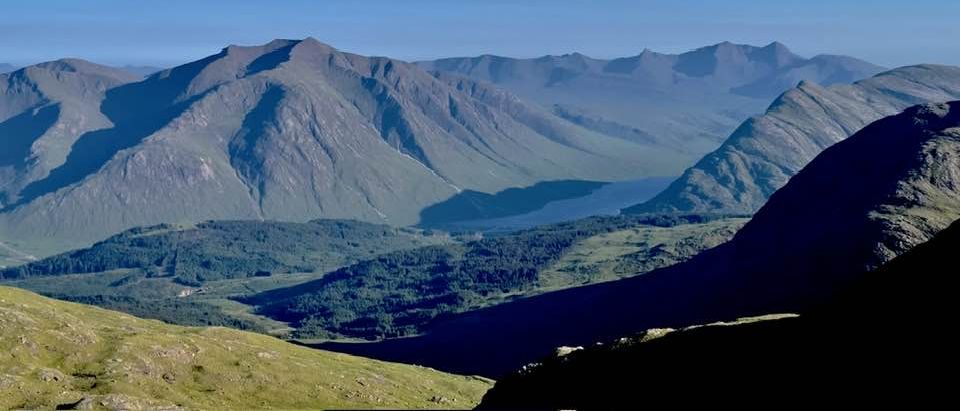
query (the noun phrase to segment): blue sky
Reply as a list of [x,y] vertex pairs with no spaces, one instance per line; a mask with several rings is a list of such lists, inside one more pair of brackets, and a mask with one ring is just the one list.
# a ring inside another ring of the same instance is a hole
[[760,45],[779,40],[803,56],[821,53],[847,54],[888,66],[924,63],[960,64],[960,0],[832,0],[781,1],[769,0],[662,1],[626,0],[404,0],[328,1],[168,0],[163,1],[107,0],[5,0],[0,17],[0,61],[23,65],[63,57],[80,57],[108,64],[174,65],[212,54],[229,44],[260,44],[274,38],[300,38],[312,36],[346,51],[408,59],[420,59],[488,53],[522,57],[578,51],[596,57],[635,55],[645,48],[666,52],[679,52],[725,40]]

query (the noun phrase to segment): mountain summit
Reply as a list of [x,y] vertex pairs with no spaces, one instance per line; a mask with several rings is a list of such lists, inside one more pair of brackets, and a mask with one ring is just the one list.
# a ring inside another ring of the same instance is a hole
[[[302,221],[320,217],[356,219],[402,225],[416,223],[421,210],[465,190],[493,192],[543,181],[564,179],[606,181],[674,174],[682,163],[678,152],[654,144],[626,141],[592,132],[526,103],[508,92],[455,75],[428,73],[415,65],[391,59],[349,54],[310,38],[303,40],[278,40],[259,46],[228,46],[216,55],[154,74],[142,81],[129,83],[133,75],[111,68],[113,76],[72,61],[40,65],[1,76],[0,127],[20,131],[0,134],[0,139],[14,136],[17,149],[4,154],[1,177],[4,208],[0,214],[0,240],[33,251],[29,244],[57,242],[55,249],[36,251],[41,254],[85,244],[133,226],[218,219],[270,219]],[[83,127],[57,126],[55,113],[65,111],[67,102],[82,111]],[[40,135],[70,131],[51,148]],[[36,88],[23,82],[40,75],[45,81]],[[39,166],[31,158],[52,158]]]

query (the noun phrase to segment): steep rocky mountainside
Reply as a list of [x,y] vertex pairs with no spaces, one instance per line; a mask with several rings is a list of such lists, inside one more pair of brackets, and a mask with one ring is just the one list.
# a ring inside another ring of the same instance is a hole
[[[955,251],[960,245],[960,223],[955,223],[928,242],[918,246],[868,275],[829,303],[801,317],[773,316],[676,330],[658,329],[579,350],[572,348],[558,351],[558,355],[527,367],[501,380],[486,394],[480,408],[502,409],[623,408],[636,404],[637,398],[670,398],[670,394],[696,392],[714,406],[726,401],[742,406],[748,403],[765,405],[788,398],[814,402],[822,400],[889,405],[894,400],[934,404],[952,397],[952,388],[942,376],[958,364],[948,324],[957,316],[956,302]],[[730,397],[726,393],[749,390],[749,394]]]
[[56,301],[19,289],[0,286],[0,407],[7,409],[206,409],[243,409],[269,407],[289,409],[370,408],[472,408],[489,387],[490,381],[478,378],[452,375],[421,367],[388,363],[300,347],[267,336],[220,328],[194,328],[174,326],[83,305]]
[[[655,327],[674,327],[769,313],[802,311],[831,298],[839,290],[860,279],[861,274],[926,241],[960,217],[960,102],[916,107],[874,123],[823,152],[785,185],[729,242],[702,253],[687,262],[625,280],[555,292],[469,313],[440,323],[425,336],[371,345],[327,347],[373,356],[444,366],[448,369],[495,376],[540,357],[556,346],[590,344]],[[510,349],[495,346],[494,341],[513,341]]]
[[418,63],[428,70],[457,73],[506,88],[526,99],[539,103],[559,115],[592,130],[626,140],[648,142],[675,147],[689,154],[691,163],[703,154],[712,150],[742,121],[764,109],[774,97],[805,80],[827,85],[854,82],[881,72],[883,68],[849,57],[822,55],[807,59],[796,55],[779,43],[758,47],[725,42],[676,55],[658,53],[647,50],[636,56],[608,60],[591,58],[578,53],[529,59],[517,59],[490,55],[468,58],[451,58]]
[[[586,130],[502,90],[454,75],[431,75],[413,64],[340,52],[311,38],[301,41],[279,40],[257,47],[229,46],[217,55],[155,74],[140,82],[120,85],[101,80],[101,68],[77,61],[50,63],[2,77],[1,128],[14,131],[0,133],[0,140],[19,148],[3,155],[3,208],[0,214],[1,240],[27,252],[42,254],[80,246],[134,226],[222,219],[271,219],[304,221],[315,218],[348,218],[399,225],[416,223],[421,210],[466,189],[487,192],[559,179],[609,181],[678,173],[684,161],[675,150],[653,144],[630,142]],[[55,124],[56,114],[67,112],[19,78],[41,71],[45,79],[78,78],[84,127]],[[49,129],[70,136],[56,138],[57,147],[48,147],[41,131]]]
[[960,67],[923,65],[899,68],[850,85],[837,85],[825,88],[810,82],[805,82],[785,93],[770,105],[765,114],[747,120],[715,151],[707,155],[688,170],[666,190],[648,202],[629,208],[626,212],[713,212],[752,213],[759,209],[771,195],[824,149],[846,138],[871,122],[917,104],[949,101],[960,98]]

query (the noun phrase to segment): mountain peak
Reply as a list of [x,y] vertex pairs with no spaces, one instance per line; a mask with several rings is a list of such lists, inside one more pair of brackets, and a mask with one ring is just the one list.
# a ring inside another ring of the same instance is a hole
[[139,80],[139,77],[122,69],[102,65],[78,58],[65,58],[41,63],[35,65],[22,68],[18,72],[23,71],[27,72],[26,76],[32,76],[31,72],[38,70],[55,73],[71,73],[108,78],[119,84]]
[[785,45],[782,43],[778,41],[774,41],[763,47],[763,48],[768,49],[782,50],[783,51],[790,52],[789,48]]
[[222,54],[230,56],[231,55],[265,54],[279,49],[292,46],[300,42],[299,40],[275,39],[265,44],[249,46],[233,44],[229,45],[222,50]]
[[312,37],[308,37],[302,40],[295,41],[293,45],[293,50],[297,53],[316,53],[325,55],[333,53],[337,51],[337,49],[330,45],[322,42]]

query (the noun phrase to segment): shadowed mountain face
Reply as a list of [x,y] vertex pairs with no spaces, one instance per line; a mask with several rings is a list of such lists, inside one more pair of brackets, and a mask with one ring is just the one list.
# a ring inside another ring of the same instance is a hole
[[[960,245],[960,223],[955,223],[941,233],[871,273],[826,304],[798,318],[771,317],[678,330],[653,330],[543,361],[500,380],[484,398],[480,408],[503,409],[627,408],[645,393],[656,393],[657,398],[675,398],[670,395],[697,392],[700,398],[710,398],[712,407],[725,400],[742,407],[746,403],[766,405],[785,398],[805,398],[801,401],[855,401],[858,405],[896,400],[934,404],[953,396],[953,387],[941,376],[959,363],[947,325],[958,315],[955,301],[958,285],[955,273],[955,252]],[[731,397],[724,394],[748,389],[750,394]]]
[[33,183],[45,179],[52,170],[56,169],[65,163],[73,145],[86,133],[110,127],[110,119],[98,110],[109,89],[133,81],[135,77],[123,71],[78,60],[66,59],[24,68],[11,73],[0,75],[0,143],[4,147],[0,156],[0,209],[20,200],[22,190]]
[[595,59],[579,54],[549,56],[533,59],[515,59],[488,55],[470,58],[453,58],[417,63],[426,69],[461,74],[504,87],[525,98],[539,103],[559,115],[592,130],[629,141],[654,142],[684,150],[692,156],[698,156],[713,149],[744,119],[763,110],[773,98],[803,80],[825,84],[848,83],[871,76],[884,69],[850,57],[823,55],[808,59],[797,56],[779,42],[763,47],[722,43],[678,55],[662,54],[646,50],[637,56],[607,60]]
[[[369,58],[338,51],[311,38],[303,41],[279,40],[256,47],[230,46],[217,55],[154,74],[141,82],[94,83],[96,92],[83,88],[62,98],[81,101],[88,127],[50,127],[71,132],[52,148],[38,137],[54,115],[50,97],[33,92],[23,73],[42,72],[56,81],[72,76],[90,84],[103,69],[80,63],[41,65],[1,77],[0,120],[13,135],[2,135],[17,152],[3,155],[1,233],[17,247],[42,254],[84,244],[133,226],[218,219],[271,219],[305,221],[316,217],[349,218],[400,225],[417,223],[420,210],[467,190],[490,193],[549,180],[614,181],[654,175],[670,175],[681,169],[685,156],[669,147],[609,137],[578,126],[499,89],[451,74],[432,75],[414,65],[384,58]],[[23,156],[38,151],[51,159],[45,162]],[[32,245],[42,243],[49,249],[34,250]]]
[[824,149],[847,137],[871,122],[916,104],[948,101],[960,98],[960,67],[924,65],[899,68],[851,85],[838,85],[825,88],[807,81],[780,96],[763,115],[752,118],[742,124],[719,149],[709,154],[688,170],[666,190],[648,202],[629,208],[625,212],[713,212],[752,213],[759,209],[774,191],[785,185],[788,180]]
[[[767,313],[803,311],[833,296],[835,292],[862,278],[859,274],[876,267],[929,239],[960,216],[960,103],[914,107],[901,114],[880,120],[823,152],[780,190],[730,242],[703,253],[688,262],[640,276],[611,283],[577,288],[524,299],[442,321],[424,337],[360,345],[323,345],[328,348],[494,376],[501,375],[543,356],[559,345],[586,345],[627,335],[652,327],[674,327]],[[510,341],[509,350],[494,342]]]

